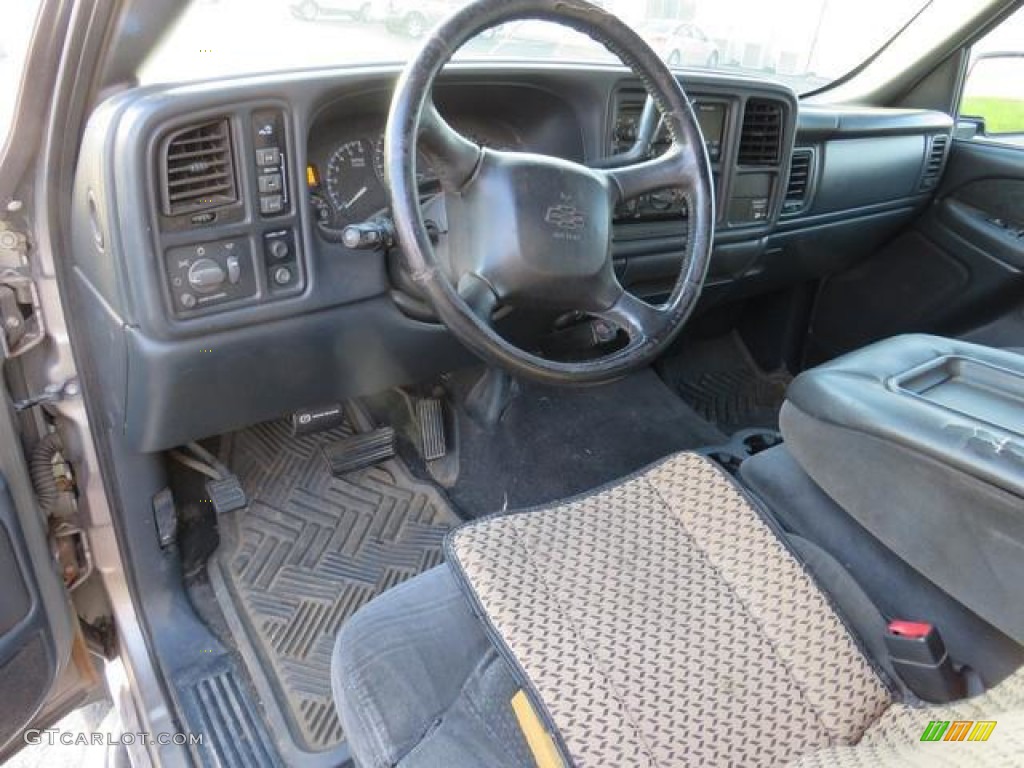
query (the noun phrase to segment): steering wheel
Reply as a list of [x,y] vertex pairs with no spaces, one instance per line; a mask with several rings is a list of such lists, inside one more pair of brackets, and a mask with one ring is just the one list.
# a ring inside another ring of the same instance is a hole
[[[516,375],[556,384],[584,384],[611,380],[653,362],[687,322],[702,289],[711,253],[714,216],[711,168],[697,121],[681,85],[654,51],[633,31],[613,15],[584,0],[477,0],[454,14],[431,34],[397,81],[385,134],[385,169],[396,232],[412,279],[423,289],[444,325],[466,346],[485,361]],[[619,168],[595,169],[552,156],[498,151],[480,147],[454,130],[439,113],[431,97],[434,80],[454,53],[477,34],[501,24],[522,19],[546,20],[583,32],[615,54],[640,78],[660,111],[671,140],[670,148],[658,158]],[[614,271],[612,257],[612,217],[617,203],[668,187],[681,187],[689,216],[685,254],[675,286],[665,305],[653,306],[625,291]],[[596,359],[568,362],[545,359],[511,344],[496,331],[491,318],[497,307],[511,305],[576,311],[603,319],[627,334],[628,343]],[[417,147],[433,165],[443,188],[448,230],[447,259],[439,258],[422,215],[415,168]]]

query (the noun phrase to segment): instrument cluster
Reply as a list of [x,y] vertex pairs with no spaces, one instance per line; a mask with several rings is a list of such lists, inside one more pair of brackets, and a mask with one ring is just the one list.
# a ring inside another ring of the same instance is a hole
[[[306,177],[310,200],[319,223],[336,229],[370,219],[388,208],[384,163],[384,134],[383,121],[379,119],[347,122],[342,126],[335,125],[321,137],[315,137],[310,149]],[[454,119],[451,124],[466,137],[484,148],[507,151],[521,151],[524,143],[515,130],[505,124],[488,121]],[[437,175],[426,159],[420,154],[417,158],[417,177],[422,191],[426,195],[439,190]]]

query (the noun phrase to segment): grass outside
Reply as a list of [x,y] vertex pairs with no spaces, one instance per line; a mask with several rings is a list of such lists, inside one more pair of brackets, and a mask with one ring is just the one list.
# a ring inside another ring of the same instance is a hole
[[961,115],[975,117],[984,117],[986,124],[986,131],[989,135],[1013,133],[1024,133],[1024,100],[986,97],[969,97],[964,99],[961,109]]

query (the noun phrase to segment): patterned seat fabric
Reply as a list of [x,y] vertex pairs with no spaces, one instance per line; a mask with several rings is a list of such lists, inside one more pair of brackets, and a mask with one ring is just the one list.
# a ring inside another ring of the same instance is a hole
[[[811,753],[791,763],[789,768],[972,768],[1024,766],[1024,670],[1020,670],[984,695],[947,705],[920,707],[895,704],[870,726],[856,746],[836,746]],[[995,723],[983,744],[970,740],[978,722]],[[941,724],[932,733],[941,737],[935,741],[921,741],[925,731],[933,723]]]
[[780,765],[826,748],[855,744],[892,704],[890,693],[815,583],[733,482],[705,458],[683,453],[615,486],[559,506],[484,519],[458,529],[448,540],[449,559],[498,643],[528,683],[536,705],[561,738],[561,747],[576,766]]

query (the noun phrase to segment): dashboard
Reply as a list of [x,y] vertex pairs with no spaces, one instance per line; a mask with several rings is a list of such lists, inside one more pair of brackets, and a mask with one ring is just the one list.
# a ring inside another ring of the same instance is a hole
[[[156,451],[310,407],[421,380],[470,364],[474,360],[424,308],[391,253],[347,247],[335,236],[341,228],[388,215],[382,144],[395,68],[303,72],[134,90],[113,96],[96,110],[88,124],[77,173],[72,212],[76,287],[107,380],[108,419],[136,450]],[[701,308],[820,277],[863,258],[928,205],[948,152],[952,123],[947,115],[927,112],[801,106],[792,90],[771,81],[689,72],[682,79],[700,122],[712,167],[716,202],[716,244]],[[637,79],[624,69],[599,66],[462,64],[449,67],[435,86],[434,99],[445,118],[469,139],[493,150],[540,153],[591,164],[632,147],[646,94]],[[688,231],[685,205],[677,190],[665,189],[628,201],[615,211],[614,258],[621,281],[636,294],[655,300],[672,286]],[[438,184],[429,163],[419,157],[416,169],[424,202],[437,198]],[[664,136],[651,151],[664,151]]]

